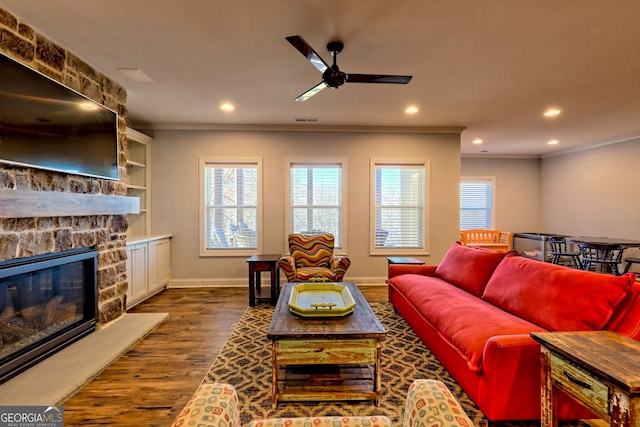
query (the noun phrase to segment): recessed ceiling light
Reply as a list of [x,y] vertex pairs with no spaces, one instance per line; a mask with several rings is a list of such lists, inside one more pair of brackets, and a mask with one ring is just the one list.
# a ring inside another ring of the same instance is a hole
[[554,108],[550,108],[544,112],[544,116],[547,117],[554,117],[558,116],[561,112],[561,110]]
[[548,145],[555,145],[559,143],[559,141],[554,139],[553,140],[549,140],[548,143]]
[[483,140],[481,139],[475,139],[471,142],[474,144],[482,144],[483,142]]
[[414,114],[418,113],[419,110],[418,107],[414,106],[410,106],[406,108],[405,111],[406,114]]
[[234,110],[236,108],[230,103],[226,102],[222,104],[221,103],[220,108],[221,110],[229,112]]

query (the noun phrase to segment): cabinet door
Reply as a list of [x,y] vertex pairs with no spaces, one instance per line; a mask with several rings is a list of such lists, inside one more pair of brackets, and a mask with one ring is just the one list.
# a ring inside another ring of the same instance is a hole
[[131,307],[145,297],[148,291],[148,281],[147,264],[148,256],[146,243],[127,247],[127,277],[128,281],[127,298],[127,308]]
[[152,292],[164,287],[170,282],[170,242],[168,238],[155,241],[149,242],[149,291]]

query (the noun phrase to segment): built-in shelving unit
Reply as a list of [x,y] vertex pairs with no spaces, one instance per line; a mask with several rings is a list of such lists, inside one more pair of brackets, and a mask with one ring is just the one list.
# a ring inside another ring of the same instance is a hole
[[127,268],[128,284],[126,305],[128,309],[165,288],[170,282],[171,277],[170,262],[170,234],[151,235],[151,216],[150,155],[152,138],[131,128],[127,128],[127,141],[126,160],[127,174],[126,183],[128,196],[138,198],[140,207],[139,213],[128,215],[129,228],[127,234]]
[[127,175],[126,182],[128,195],[139,199],[140,212],[137,214],[128,214],[129,229],[127,233],[128,237],[137,236],[144,236],[150,234],[150,146],[153,139],[131,128],[127,128],[127,142],[126,159]]

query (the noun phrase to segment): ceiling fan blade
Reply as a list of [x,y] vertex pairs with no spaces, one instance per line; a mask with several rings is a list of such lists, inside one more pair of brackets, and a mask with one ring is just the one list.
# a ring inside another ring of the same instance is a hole
[[323,73],[329,66],[315,51],[300,35],[286,37],[286,40],[292,45],[310,61],[313,66]]
[[320,83],[310,89],[302,94],[295,98],[295,101],[305,101],[311,97],[327,87],[325,83],[324,82],[320,82]]
[[402,84],[408,84],[412,78],[412,76],[390,75],[357,74],[347,74],[347,83],[379,83]]

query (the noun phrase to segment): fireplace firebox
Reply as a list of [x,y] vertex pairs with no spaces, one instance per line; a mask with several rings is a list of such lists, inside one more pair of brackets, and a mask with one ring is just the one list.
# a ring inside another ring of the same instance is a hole
[[97,318],[97,278],[98,252],[91,248],[83,248],[48,254],[0,262],[0,383],[4,382],[95,330]]

